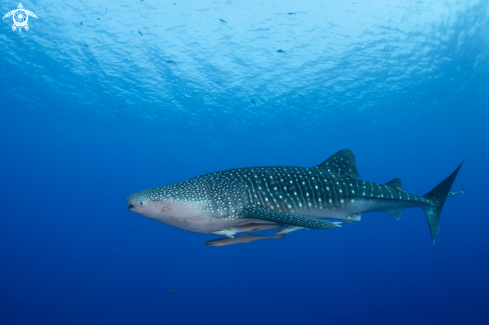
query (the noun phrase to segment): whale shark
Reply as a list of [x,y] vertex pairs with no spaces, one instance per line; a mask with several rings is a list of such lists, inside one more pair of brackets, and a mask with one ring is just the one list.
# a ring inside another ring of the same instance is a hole
[[358,179],[360,175],[357,170],[355,157],[351,150],[344,148],[319,165],[312,167],[277,166],[261,167],[248,167],[225,170],[202,175],[180,182],[139,191],[126,198],[129,210],[140,215],[183,230],[204,234],[220,233],[225,234],[235,233],[238,228],[252,224],[256,228],[258,224],[282,226],[292,226],[313,229],[334,229],[341,223],[321,219],[332,219],[350,222],[360,220],[363,213],[382,211],[399,221],[405,208],[420,207],[427,218],[433,244],[438,236],[441,212],[450,190],[463,162],[447,178],[426,194],[422,196],[407,193],[403,188],[400,180],[396,178],[384,184]]

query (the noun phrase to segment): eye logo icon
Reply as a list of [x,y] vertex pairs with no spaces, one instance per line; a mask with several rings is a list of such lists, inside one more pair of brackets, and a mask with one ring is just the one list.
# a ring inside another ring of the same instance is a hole
[[19,2],[18,9],[10,11],[5,16],[4,14],[3,19],[8,17],[13,16],[13,21],[12,30],[15,31],[18,27],[20,32],[21,31],[23,27],[27,32],[29,29],[29,27],[27,23],[28,22],[28,18],[29,16],[33,17],[37,19],[38,17],[32,12],[28,10],[23,9],[23,5]]

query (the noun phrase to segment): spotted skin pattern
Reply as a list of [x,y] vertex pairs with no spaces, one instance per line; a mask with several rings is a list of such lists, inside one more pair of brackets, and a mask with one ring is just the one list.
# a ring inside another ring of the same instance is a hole
[[[450,177],[425,196],[419,196],[405,192],[399,179],[394,179],[386,184],[382,184],[356,179],[360,176],[356,169],[355,157],[348,148],[340,151],[318,166],[309,168],[284,166],[266,167],[250,167],[227,170],[203,175],[184,181],[138,192],[128,197],[129,208],[135,212],[182,229],[204,233],[210,233],[219,229],[238,225],[240,221],[256,219],[279,224],[321,229],[335,228],[336,224],[321,219],[360,220],[360,213],[376,211],[384,211],[398,220],[404,208],[420,207],[425,211],[431,229],[430,214],[438,221],[432,226],[436,229],[435,240],[439,223],[439,214],[460,166]],[[137,211],[138,205],[142,206],[154,204],[158,212],[149,212]],[[183,219],[189,225],[181,225]],[[207,219],[208,225],[204,225]]]

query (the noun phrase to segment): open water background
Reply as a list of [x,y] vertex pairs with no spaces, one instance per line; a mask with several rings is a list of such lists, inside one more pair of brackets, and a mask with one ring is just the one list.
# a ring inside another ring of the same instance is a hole
[[[26,1],[21,4],[40,18],[29,18],[30,31],[11,31],[12,17],[0,21],[0,324],[12,324],[274,324],[489,324],[489,216],[487,211],[489,179],[489,2],[483,1],[271,1],[54,1]],[[328,231],[299,231],[281,239],[218,248],[201,245],[212,237],[172,228],[129,212],[124,199],[133,192],[228,168],[274,165],[315,166],[343,147],[352,149],[363,179],[382,183],[399,176],[407,192],[424,195],[454,170],[467,157],[452,190],[465,188],[466,194],[448,198],[442,214],[439,238],[433,247],[425,217],[420,209],[407,209],[399,223],[383,213],[364,214],[361,221]],[[1,0],[1,15],[17,8],[18,2]]]

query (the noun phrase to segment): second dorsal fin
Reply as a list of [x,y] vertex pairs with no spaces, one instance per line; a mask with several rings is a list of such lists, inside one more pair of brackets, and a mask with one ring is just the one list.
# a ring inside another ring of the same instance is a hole
[[396,178],[384,184],[385,185],[390,187],[398,191],[405,192],[406,192],[403,188],[401,182],[399,178]]
[[356,168],[356,161],[354,155],[352,151],[348,149],[344,149],[339,151],[333,155],[325,161],[316,167],[331,173],[338,175],[346,176],[352,178],[356,178],[361,177]]

